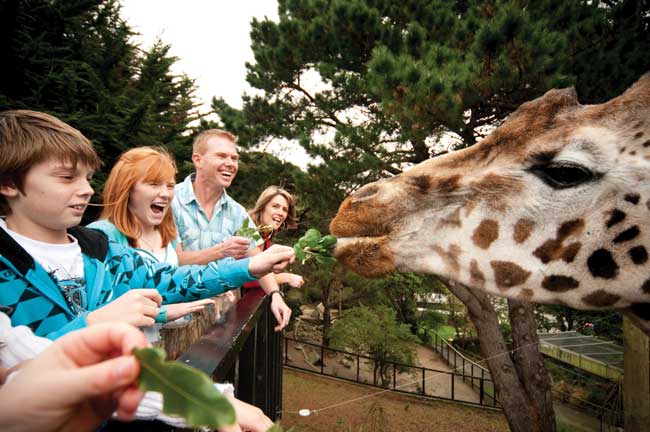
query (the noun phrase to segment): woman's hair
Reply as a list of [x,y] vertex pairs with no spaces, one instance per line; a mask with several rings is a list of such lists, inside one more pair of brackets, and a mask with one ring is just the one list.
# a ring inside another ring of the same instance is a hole
[[296,216],[296,205],[294,197],[286,190],[278,186],[273,186],[268,187],[262,192],[257,201],[254,208],[249,213],[252,219],[258,227],[262,223],[261,219],[265,208],[270,201],[276,196],[279,195],[283,196],[288,202],[288,211],[287,216],[283,224],[284,228],[289,229],[294,229],[297,227]]
[[[128,208],[130,192],[138,181],[149,182],[159,182],[166,183],[175,179],[176,167],[173,158],[165,149],[158,147],[139,147],[127,151],[122,154],[112,169],[104,186],[104,208],[99,219],[106,219],[115,225],[127,238],[131,246],[136,246],[138,239],[141,235],[140,223]],[[176,238],[177,232],[172,213],[169,209],[161,223],[157,228],[160,232],[163,246],[167,246],[172,240]]]

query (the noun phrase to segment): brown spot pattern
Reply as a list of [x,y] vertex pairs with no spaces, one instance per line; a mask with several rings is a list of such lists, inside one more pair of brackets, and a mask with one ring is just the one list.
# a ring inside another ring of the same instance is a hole
[[459,228],[462,227],[461,214],[461,208],[457,208],[456,210],[449,215],[445,217],[440,220],[439,227],[450,226]]
[[542,282],[542,286],[546,289],[553,292],[564,292],[578,288],[580,284],[577,280],[572,277],[568,276],[556,275],[552,275],[544,278]]
[[503,291],[515,286],[523,284],[531,274],[531,272],[526,270],[514,263],[506,261],[491,261],[490,263],[494,272],[495,282],[498,288]]
[[461,176],[459,175],[455,175],[439,180],[436,184],[436,192],[442,195],[445,195],[455,191],[459,188],[459,184]]
[[562,258],[565,262],[569,263],[573,262],[582,245],[581,244],[580,242],[574,242],[576,243],[572,243],[565,247],[562,253]]
[[580,248],[580,243],[573,243],[567,246],[563,246],[563,241],[571,235],[579,236],[584,228],[585,223],[583,219],[576,219],[562,224],[557,231],[556,238],[547,240],[533,252],[533,255],[540,259],[544,264],[561,258],[568,262],[572,261]]
[[445,250],[441,247],[437,245],[432,246],[432,250],[439,254],[442,259],[449,270],[453,275],[457,275],[460,270],[459,258],[461,253],[461,247],[455,244],[450,244],[448,250]]
[[482,221],[474,231],[472,236],[472,240],[475,245],[485,250],[489,248],[493,241],[497,239],[499,235],[499,227],[498,222],[490,219],[487,219]]
[[596,307],[607,307],[611,306],[617,302],[620,298],[620,296],[615,294],[610,294],[603,290],[598,290],[582,298],[583,302],[589,305]]
[[639,138],[643,137],[644,132],[637,132],[634,136],[635,139],[641,139]]
[[533,230],[535,225],[535,221],[528,219],[522,218],[515,223],[513,237],[516,243],[522,243],[529,237]]
[[470,265],[470,281],[472,286],[479,288],[483,288],[485,284],[485,277],[479,267],[478,263],[476,259],[472,259]]
[[428,193],[431,187],[432,183],[431,178],[425,175],[418,175],[420,176],[407,177],[409,183],[414,186],[416,190],[420,193],[424,194]]
[[625,213],[617,209],[613,209],[609,218],[606,223],[607,228],[610,228],[625,219],[626,215]]
[[624,200],[631,203],[635,205],[638,204],[638,203],[640,199],[640,195],[638,194],[627,194],[624,196]]

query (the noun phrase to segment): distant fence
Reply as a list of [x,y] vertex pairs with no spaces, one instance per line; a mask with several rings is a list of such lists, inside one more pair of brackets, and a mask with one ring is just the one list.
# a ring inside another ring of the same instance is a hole
[[467,358],[436,332],[431,329],[429,332],[432,338],[432,347],[442,356],[453,371],[460,374],[465,382],[477,391],[486,393],[486,397],[490,399],[493,405],[498,405],[498,402],[495,398],[495,391],[492,379],[488,369]]
[[[493,395],[493,384],[490,378],[467,375],[457,372],[450,372],[394,362],[387,362],[388,368],[389,382],[382,384],[373,358],[327,347],[321,345],[284,336],[284,356],[283,365],[310,372],[407,394],[431,398],[449,400],[483,407],[501,409]],[[469,383],[475,383],[477,392],[473,390]]]

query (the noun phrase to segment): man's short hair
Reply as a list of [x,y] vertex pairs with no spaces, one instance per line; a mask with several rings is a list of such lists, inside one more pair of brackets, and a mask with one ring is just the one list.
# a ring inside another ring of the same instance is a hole
[[210,138],[217,137],[225,138],[235,144],[237,143],[238,137],[235,135],[225,130],[221,129],[209,129],[203,131],[196,136],[193,143],[193,153],[204,155],[207,149],[207,143]]
[[[93,169],[101,168],[102,163],[91,143],[81,132],[62,121],[45,113],[28,110],[12,110],[0,112],[0,185],[8,185],[13,186],[23,192],[24,179],[32,166],[48,159],[57,159],[75,166],[80,162]],[[9,215],[11,211],[4,196],[0,194],[0,215]]]

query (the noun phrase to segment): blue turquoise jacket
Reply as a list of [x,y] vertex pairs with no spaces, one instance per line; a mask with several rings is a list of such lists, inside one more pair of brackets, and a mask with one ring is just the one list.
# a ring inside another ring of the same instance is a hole
[[161,295],[164,304],[191,301],[216,295],[228,290],[238,288],[244,283],[255,279],[248,272],[249,258],[239,260],[227,259],[204,266],[186,266],[174,267],[166,264],[146,262],[133,250],[108,240],[106,235],[98,231],[76,226],[67,231],[77,239],[82,251],[86,284],[87,310],[78,316],[72,312],[59,288],[43,267],[39,264],[0,227],[0,304],[6,308],[13,326],[24,325],[29,326],[36,335],[55,339],[71,331],[85,327],[87,314],[114,300],[131,289],[144,288],[156,288]]

